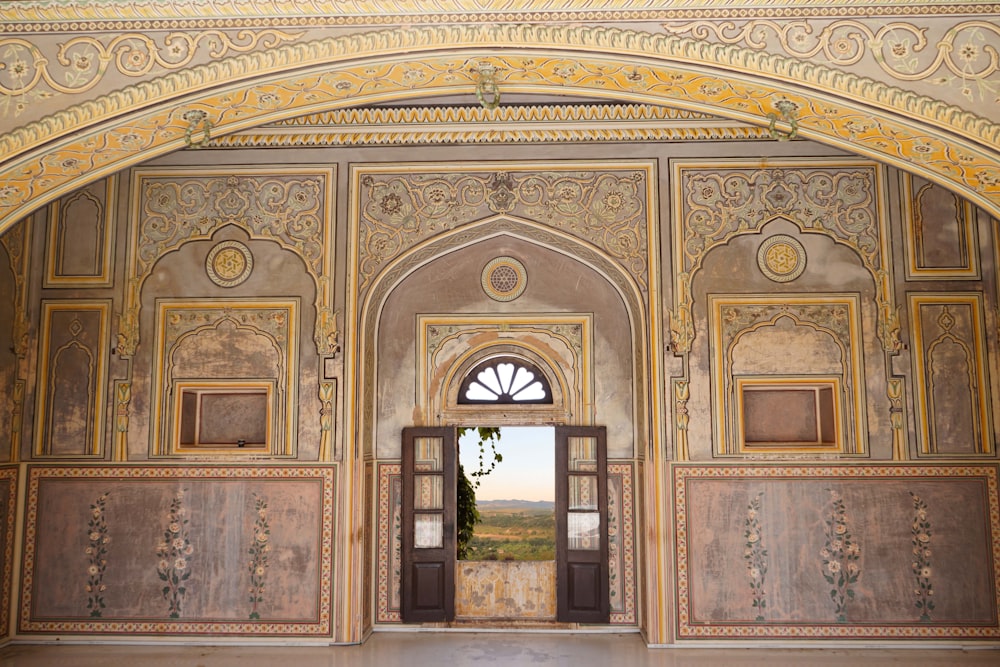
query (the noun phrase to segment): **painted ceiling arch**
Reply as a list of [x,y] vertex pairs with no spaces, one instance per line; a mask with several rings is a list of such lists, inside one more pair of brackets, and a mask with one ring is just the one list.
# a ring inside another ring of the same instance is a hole
[[219,135],[309,113],[440,96],[472,94],[482,65],[493,67],[502,92],[606,99],[680,108],[767,127],[784,104],[792,113],[774,126],[787,133],[796,125],[797,135],[889,163],[949,187],[1000,218],[1000,125],[961,108],[824,66],[734,46],[627,29],[516,24],[421,27],[347,35],[235,56],[162,76],[77,105],[0,137],[0,232],[45,203],[112,172]]

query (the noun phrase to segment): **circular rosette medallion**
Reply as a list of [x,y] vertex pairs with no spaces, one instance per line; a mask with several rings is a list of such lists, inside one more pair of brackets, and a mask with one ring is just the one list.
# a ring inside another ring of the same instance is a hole
[[253,269],[253,257],[248,247],[237,241],[225,241],[216,245],[210,250],[206,262],[206,268],[209,278],[217,285],[224,287],[235,287],[248,279]]
[[526,287],[526,272],[524,267],[517,259],[505,256],[495,258],[486,265],[482,274],[482,286],[487,295],[491,298],[498,301],[510,301],[520,296]]
[[802,274],[806,265],[806,256],[804,248],[795,238],[785,235],[778,235],[768,238],[760,247],[757,255],[758,265],[763,274],[772,281],[783,283],[793,281]]

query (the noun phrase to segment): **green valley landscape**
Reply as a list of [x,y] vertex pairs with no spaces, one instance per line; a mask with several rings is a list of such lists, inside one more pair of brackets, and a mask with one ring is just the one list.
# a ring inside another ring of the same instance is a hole
[[501,560],[534,561],[555,559],[555,517],[553,503],[512,500],[496,500],[477,502],[481,521],[475,525],[473,536],[468,549],[468,560]]

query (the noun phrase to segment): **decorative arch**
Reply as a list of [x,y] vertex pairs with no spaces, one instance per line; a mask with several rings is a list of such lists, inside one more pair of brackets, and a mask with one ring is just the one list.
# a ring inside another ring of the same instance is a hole
[[[185,146],[202,144],[210,137],[304,114],[352,106],[473,92],[479,66],[493,66],[500,90],[518,93],[593,96],[679,108],[711,114],[759,126],[771,126],[778,116],[794,118],[796,135],[887,162],[953,189],[1000,218],[1000,125],[956,107],[868,79],[815,64],[726,44],[713,44],[682,37],[615,28],[511,24],[423,27],[340,36],[232,57],[138,84],[65,110],[0,137],[0,155],[9,156],[0,167],[0,232],[54,198],[116,171]],[[778,129],[791,133],[790,122],[778,121]]]
[[[657,297],[643,293],[629,272],[601,250],[577,238],[542,224],[506,216],[495,216],[450,230],[416,245],[400,255],[372,278],[369,288],[358,300],[348,304],[348,322],[358,322],[357,340],[348,340],[348,354],[357,355],[358,363],[345,363],[345,373],[357,375],[345,381],[356,386],[360,409],[347,415],[348,419],[359,420],[354,429],[359,435],[364,451],[373,451],[377,376],[374,352],[379,323],[387,297],[409,274],[457,249],[504,234],[566,255],[587,265],[606,279],[620,295],[629,318],[632,333],[634,405],[634,438],[637,454],[641,452],[638,444],[645,440],[648,421],[645,408],[654,398],[646,395],[646,369],[650,366],[647,341],[656,334],[646,328],[651,319],[648,313],[655,312],[655,305],[644,303],[644,296],[653,299]],[[347,292],[352,295],[359,294],[352,284]],[[346,333],[350,335],[354,332],[349,327]],[[357,272],[350,272],[356,281]],[[458,371],[452,368],[451,377]]]
[[[230,226],[239,229],[252,240],[272,242],[296,256],[315,285],[314,303],[316,314],[314,340],[318,354],[331,354],[337,343],[336,318],[329,305],[330,297],[332,261],[324,249],[329,242],[329,220],[335,207],[333,196],[335,176],[333,168],[301,168],[278,177],[260,168],[232,168],[226,176],[197,174],[189,170],[156,170],[148,173],[138,169],[133,179],[137,190],[133,198],[134,231],[129,242],[125,301],[118,334],[117,352],[126,358],[133,355],[139,342],[141,295],[144,284],[163,257],[194,241],[210,241],[223,229]],[[182,184],[198,190],[202,206],[180,206]],[[282,209],[266,205],[263,197],[295,203]],[[229,196],[241,202],[239,208],[227,207],[220,202]]]

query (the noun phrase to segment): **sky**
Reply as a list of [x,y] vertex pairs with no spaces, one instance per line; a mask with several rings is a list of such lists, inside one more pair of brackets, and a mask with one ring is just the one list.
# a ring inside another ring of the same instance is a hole
[[[481,478],[481,484],[476,490],[477,500],[496,500],[511,499],[537,501],[542,500],[553,501],[555,493],[554,427],[501,427],[500,443],[497,448],[503,459],[490,474]],[[478,438],[474,430],[467,433],[459,442],[460,460],[467,475],[479,468]],[[488,444],[486,450],[488,464],[490,449]]]

